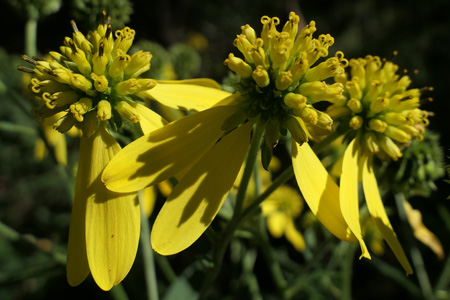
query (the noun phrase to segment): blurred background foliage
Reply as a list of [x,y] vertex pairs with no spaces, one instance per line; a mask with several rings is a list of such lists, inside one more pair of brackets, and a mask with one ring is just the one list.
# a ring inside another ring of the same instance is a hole
[[[99,299],[126,299],[124,292],[132,299],[142,299],[145,291],[141,258],[138,254],[134,267],[123,283],[123,289],[115,288],[109,293],[102,292],[91,281],[74,288],[69,287],[65,278],[65,252],[73,191],[73,180],[76,169],[78,142],[76,138],[67,137],[68,157],[67,166],[57,165],[50,155],[39,161],[34,158],[35,144],[44,134],[30,114],[33,104],[27,97],[27,75],[17,71],[21,53],[42,55],[59,48],[64,38],[72,33],[70,20],[75,19],[80,30],[85,33],[97,24],[100,9],[107,10],[115,30],[127,24],[137,32],[132,52],[140,49],[152,52],[151,70],[145,75],[158,79],[181,79],[197,77],[209,77],[223,83],[229,74],[223,63],[229,52],[235,52],[233,41],[241,26],[248,23],[259,33],[261,15],[278,16],[284,24],[290,11],[300,13],[303,22],[316,21],[319,33],[330,33],[336,40],[331,52],[342,50],[349,59],[371,54],[391,59],[396,49],[399,53],[393,60],[413,78],[412,87],[432,86],[435,90],[429,95],[435,100],[425,105],[424,109],[434,112],[429,128],[436,133],[425,137],[433,143],[410,147],[404,156],[411,160],[381,165],[380,171],[385,204],[391,207],[391,220],[405,249],[417,268],[414,275],[406,277],[390,251],[383,251],[384,245],[373,235],[372,251],[385,254],[368,261],[359,261],[357,245],[340,243],[314,221],[306,208],[296,224],[305,237],[306,249],[300,254],[285,239],[263,238],[256,240],[246,233],[258,223],[254,219],[241,231],[242,238],[233,241],[212,296],[216,299],[280,299],[277,289],[280,283],[269,266],[274,257],[283,270],[292,299],[348,299],[393,299],[397,297],[412,299],[449,299],[450,260],[439,260],[431,250],[413,238],[413,231],[394,207],[403,199],[408,199],[412,206],[422,212],[423,223],[439,238],[447,255],[450,247],[449,185],[444,181],[442,165],[449,154],[450,142],[448,136],[450,104],[446,94],[449,82],[450,20],[446,15],[450,8],[450,2],[442,0],[417,1],[413,0],[388,1],[384,0],[305,1],[295,0],[265,1],[247,0],[210,1],[204,0],[130,1],[82,0],[53,1],[22,0],[0,0],[2,9],[0,23],[3,29],[0,46],[0,299],[44,299],[55,298],[74,299],[84,295]],[[205,236],[181,254],[166,259],[156,256],[161,299],[195,299],[208,264],[205,254],[210,245]],[[266,241],[273,245],[271,253],[262,253],[265,248],[257,242]],[[31,29],[36,34],[35,48],[27,37]],[[213,228],[221,226],[222,219],[214,221]]]

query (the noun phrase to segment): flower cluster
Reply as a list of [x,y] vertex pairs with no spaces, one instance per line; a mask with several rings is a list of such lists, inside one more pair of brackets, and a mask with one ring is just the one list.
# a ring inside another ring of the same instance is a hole
[[[85,137],[92,135],[97,127],[99,121],[110,121],[114,128],[120,127],[122,122],[120,116],[133,123],[140,122],[141,105],[131,100],[134,94],[152,89],[156,84],[154,80],[136,78],[141,74],[149,69],[152,56],[149,52],[137,52],[131,56],[126,53],[133,43],[135,31],[127,27],[117,31],[113,34],[111,24],[107,24],[106,13],[103,13],[103,24],[99,25],[97,30],[90,32],[85,36],[79,31],[74,21],[72,21],[74,32],[72,38],[66,37],[64,41],[64,45],[60,47],[60,52],[50,51],[50,58],[45,60],[23,56],[24,60],[33,65],[31,84],[31,89],[41,106],[35,110],[36,117],[39,122],[60,112],[67,112],[53,125],[59,132],[65,132],[75,126],[81,129]],[[27,71],[24,67],[20,69]]]
[[331,131],[332,125],[332,119],[325,113],[314,108],[313,104],[321,101],[336,102],[341,98],[344,86],[340,83],[331,84],[324,83],[325,79],[343,74],[348,62],[344,57],[342,52],[337,52],[334,57],[329,58],[317,65],[313,66],[321,58],[328,56],[328,48],[334,44],[334,39],[328,34],[323,34],[316,38],[312,38],[316,29],[314,20],[299,31],[299,16],[291,12],[288,20],[280,33],[276,27],[281,21],[276,17],[272,18],[265,16],[260,19],[263,25],[261,37],[257,37],[254,29],[248,25],[242,26],[242,33],[235,39],[234,44],[244,56],[244,60],[231,53],[224,63],[240,77],[240,81],[235,85],[241,96],[238,101],[247,118],[260,117],[265,124],[265,138],[267,147],[272,148],[278,143],[280,130],[285,133],[287,128],[295,141],[301,145],[308,140],[308,136],[313,137],[324,130]]
[[363,58],[349,60],[351,78],[347,78],[346,74],[335,76],[335,80],[344,86],[345,90],[340,100],[328,108],[327,113],[336,121],[341,121],[342,125],[350,127],[353,131],[353,136],[358,136],[361,142],[361,148],[371,153],[376,153],[382,157],[390,157],[395,160],[402,156],[401,149],[408,145],[412,138],[422,139],[425,128],[428,124],[428,113],[420,109],[421,99],[421,91],[417,89],[408,89],[411,81],[408,75],[401,76],[397,74],[398,66],[389,61],[381,60],[378,56],[369,56]]

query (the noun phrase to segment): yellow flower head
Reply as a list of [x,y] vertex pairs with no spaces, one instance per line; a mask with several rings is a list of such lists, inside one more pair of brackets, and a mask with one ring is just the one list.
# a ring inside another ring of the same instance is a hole
[[389,61],[383,60],[376,56],[368,56],[350,60],[350,76],[343,74],[335,76],[335,80],[344,86],[344,92],[340,100],[328,108],[328,114],[336,121],[340,120],[343,126],[348,126],[353,132],[353,136],[358,136],[361,142],[362,151],[370,153],[377,153],[383,157],[390,157],[395,160],[402,156],[401,149],[408,145],[413,138],[422,139],[425,128],[428,124],[428,113],[420,109],[421,99],[421,91],[417,89],[408,89],[411,82],[409,76],[396,74],[398,66]]
[[316,29],[314,20],[299,31],[299,16],[291,11],[288,22],[283,26],[281,33],[276,27],[281,22],[277,17],[271,18],[265,16],[260,19],[263,25],[261,36],[257,37],[254,29],[248,25],[242,26],[242,33],[235,38],[234,45],[243,53],[244,59],[238,58],[232,54],[224,61],[229,68],[240,76],[240,81],[236,83],[236,87],[241,96],[238,100],[249,118],[260,116],[262,120],[266,122],[266,133],[265,137],[267,146],[272,148],[277,144],[280,128],[283,133],[288,129],[291,133],[295,141],[301,144],[308,140],[308,135],[314,135],[313,131],[308,131],[307,126],[331,130],[332,120],[328,115],[314,108],[313,104],[322,101],[328,101],[333,103],[340,99],[344,86],[340,83],[329,85],[322,80],[342,74],[348,63],[341,52],[319,64],[313,66],[320,58],[328,56],[328,48],[334,43],[334,39],[328,34],[323,34],[316,38],[312,38]]
[[120,127],[121,123],[120,116],[134,123],[140,121],[140,116],[136,109],[137,103],[133,102],[132,95],[152,89],[157,83],[151,79],[137,79],[138,76],[149,69],[152,56],[149,52],[140,51],[130,56],[126,53],[132,44],[136,32],[128,27],[113,32],[111,24],[107,22],[106,14],[103,10],[103,24],[99,25],[97,30],[89,32],[86,36],[79,31],[74,21],[72,21],[74,32],[72,38],[66,36],[64,43],[59,52],[50,52],[50,58],[45,60],[23,56],[24,60],[32,65],[33,69],[20,67],[21,70],[31,72],[32,76],[30,87],[40,105],[34,112],[39,122],[61,112],[66,113],[53,125],[59,132],[65,132],[75,126],[81,129],[85,137],[92,135],[99,121],[109,121],[114,128]]

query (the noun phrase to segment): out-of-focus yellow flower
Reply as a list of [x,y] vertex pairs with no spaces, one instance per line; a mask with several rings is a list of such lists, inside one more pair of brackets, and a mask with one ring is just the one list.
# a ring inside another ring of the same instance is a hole
[[262,213],[267,219],[267,226],[272,236],[279,238],[284,235],[297,251],[303,251],[305,248],[305,243],[302,234],[295,228],[295,219],[298,218],[303,208],[303,202],[298,192],[286,185],[280,187],[271,194],[262,204]]
[[144,134],[161,127],[167,123],[162,117],[143,105],[134,101],[139,97],[158,101],[170,107],[198,110],[209,107],[229,94],[219,90],[216,82],[207,79],[185,82],[168,82],[160,84],[161,88],[155,87],[157,83],[152,79],[139,78],[138,76],[149,69],[152,55],[148,52],[139,51],[131,56],[126,53],[134,40],[135,30],[126,27],[113,33],[112,27],[103,11],[103,23],[94,31],[89,32],[85,37],[72,21],[74,32],[72,38],[66,37],[59,52],[50,52],[50,58],[46,60],[24,56],[24,60],[32,65],[33,69],[22,67],[18,69],[32,74],[30,88],[41,105],[34,110],[38,122],[63,114],[52,126],[63,134],[75,126],[82,131],[76,186],[70,227],[67,260],[67,275],[69,284],[75,286],[79,284],[91,273],[98,286],[104,290],[109,290],[122,281],[129,271],[134,261],[139,241],[140,227],[140,208],[136,193],[116,193],[108,190],[100,180],[101,173],[107,164],[119,151],[120,147],[107,128],[108,123],[114,129],[119,128],[124,120],[134,123],[139,123]]
[[242,27],[242,34],[238,35],[234,44],[242,52],[244,60],[231,54],[224,63],[241,78],[236,84],[238,92],[209,109],[182,118],[135,141],[118,154],[105,170],[102,179],[110,190],[121,192],[132,192],[174,176],[180,180],[158,215],[152,230],[152,245],[157,252],[164,255],[175,254],[190,246],[209,226],[222,205],[235,180],[249,147],[253,125],[257,122],[257,130],[265,132],[263,146],[264,150],[263,161],[267,166],[272,150],[277,144],[281,134],[286,134],[288,130],[292,137],[292,161],[298,184],[310,208],[323,224],[334,234],[343,240],[355,241],[339,209],[339,189],[307,143],[309,132],[305,124],[331,130],[332,120],[327,114],[314,108],[312,104],[321,101],[335,102],[341,98],[343,87],[341,83],[329,85],[322,80],[341,74],[348,63],[341,52],[313,67],[318,59],[328,55],[328,48],[335,42],[330,35],[320,35],[317,39],[312,37],[316,29],[314,21],[299,31],[298,25],[299,17],[293,12],[280,33],[275,27],[280,23],[278,18],[261,17],[263,27],[260,38],[256,37],[255,31],[248,25]]
[[371,258],[362,236],[359,217],[358,181],[362,180],[367,206],[374,222],[400,262],[407,274],[412,274],[412,269],[392,227],[384,208],[373,169],[373,160],[374,154],[396,160],[401,156],[401,149],[409,144],[412,138],[422,139],[422,135],[428,122],[427,112],[420,109],[420,91],[416,89],[407,89],[411,82],[408,76],[400,76],[396,74],[398,66],[375,56],[367,56],[366,58],[354,59],[350,60],[350,78],[345,74],[335,75],[335,80],[344,86],[345,90],[340,100],[328,108],[328,112],[339,125],[339,130],[347,130],[352,138],[350,143],[343,156],[341,181],[340,186],[341,209],[345,219],[354,235],[358,238],[362,251],[361,257]]
[[[65,136],[59,133],[53,129],[53,124],[65,113],[60,113],[48,118],[41,124],[44,135],[50,146],[54,149],[56,161],[63,166],[67,166],[67,151],[66,140]],[[48,151],[44,141],[41,138],[37,139],[35,144],[34,155],[37,160],[42,160],[46,156]]]
[[423,224],[422,220],[422,216],[420,211],[416,209],[413,209],[409,202],[405,201],[404,200],[403,204],[410,224],[413,230],[415,237],[420,241],[431,249],[441,261],[445,256],[442,245],[438,238]]

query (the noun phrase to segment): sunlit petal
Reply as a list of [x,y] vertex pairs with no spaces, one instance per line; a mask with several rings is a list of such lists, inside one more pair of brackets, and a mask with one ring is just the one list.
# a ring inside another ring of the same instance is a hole
[[165,119],[161,117],[161,116],[150,109],[143,105],[138,103],[134,103],[134,106],[138,112],[140,116],[140,125],[144,135],[147,134],[152,131],[162,127],[168,123]]
[[201,86],[213,88],[217,89],[221,89],[221,87],[219,83],[214,80],[207,78],[197,78],[195,79],[174,80],[157,80],[158,84],[188,84]]
[[372,167],[371,158],[365,157],[363,160],[363,170],[362,175],[364,192],[369,212],[374,222],[384,238],[394,253],[400,263],[405,270],[407,275],[412,274],[413,272],[402,247],[392,227],[385,211],[383,203],[380,196],[376,179]]
[[155,251],[163,255],[169,255],[177,253],[188,247],[197,240],[210,224],[218,212],[231,188],[241,166],[249,146],[252,123],[249,123],[235,130],[226,136],[205,154],[202,158],[186,175],[177,185],[159,213],[153,227],[151,238],[152,245]]
[[358,161],[359,157],[355,141],[353,139],[345,151],[342,166],[342,172],[340,184],[340,206],[345,220],[353,233],[360,243],[362,254],[360,258],[364,257],[369,259],[371,258],[362,236],[359,214],[358,187],[358,179],[359,167]]
[[138,96],[147,99],[155,100],[164,105],[172,108],[190,111],[201,111],[211,107],[221,100],[231,95],[229,92],[223,91],[216,88],[205,86],[189,84],[160,83],[150,90],[138,93]]
[[347,241],[355,241],[353,234],[349,231],[348,226],[343,217],[339,205],[339,188],[327,172],[320,161],[307,143],[300,146],[295,142],[292,142],[292,162],[297,182],[302,193],[311,210],[325,227],[339,239]]
[[127,146],[115,156],[105,169],[102,178],[108,189],[119,192],[129,192],[138,190],[166,179],[179,173],[191,166],[213,146],[223,133],[221,128],[223,123],[237,108],[233,106],[218,106],[205,111],[189,115],[171,123],[140,138]]

